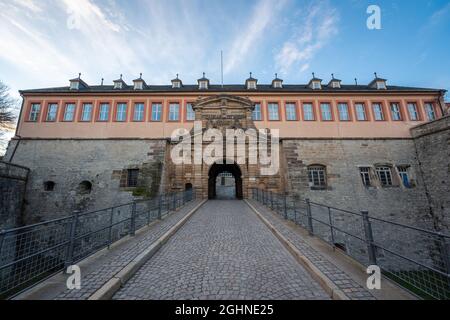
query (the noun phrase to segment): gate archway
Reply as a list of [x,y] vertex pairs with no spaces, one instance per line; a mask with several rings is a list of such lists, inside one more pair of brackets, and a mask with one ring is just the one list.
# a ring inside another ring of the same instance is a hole
[[209,170],[208,181],[208,199],[216,199],[217,195],[216,185],[216,181],[219,174],[227,172],[232,174],[234,178],[235,184],[235,199],[243,199],[242,173],[240,167],[236,163],[232,164],[226,164],[224,160],[223,164],[214,163]]

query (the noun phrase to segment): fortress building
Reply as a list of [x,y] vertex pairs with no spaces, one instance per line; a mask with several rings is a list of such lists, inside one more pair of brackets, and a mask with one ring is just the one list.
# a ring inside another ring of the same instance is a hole
[[[392,86],[377,76],[367,85],[347,85],[333,77],[328,83],[314,76],[308,84],[290,85],[277,77],[269,84],[260,84],[251,74],[244,84],[230,85],[214,85],[203,75],[196,85],[185,85],[178,76],[168,85],[148,85],[141,76],[130,84],[120,78],[111,85],[89,85],[79,77],[71,80],[68,87],[28,90],[21,91],[23,103],[16,134],[10,143],[4,161],[30,168],[20,221],[27,224],[71,214],[74,210],[83,211],[103,208],[157,195],[162,192],[194,188],[201,197],[216,198],[220,185],[235,186],[230,194],[238,198],[249,198],[251,187],[296,195],[343,209],[368,210],[371,215],[416,225],[426,225],[438,229],[448,228],[450,212],[450,126],[449,107],[444,102],[445,90]],[[260,164],[240,164],[229,158],[225,163],[175,164],[170,157],[175,144],[170,139],[174,130],[182,128],[193,133],[194,121],[200,121],[202,132],[211,127],[222,132],[226,129],[269,129],[266,137],[270,137],[275,128],[279,130],[279,170],[272,176],[261,175]]]

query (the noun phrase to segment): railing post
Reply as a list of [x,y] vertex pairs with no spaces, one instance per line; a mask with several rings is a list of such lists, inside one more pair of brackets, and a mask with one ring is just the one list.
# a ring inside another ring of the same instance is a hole
[[108,244],[108,249],[109,249],[112,243],[112,236],[113,220],[113,214],[114,208],[111,208],[110,211],[110,216],[109,227]]
[[376,265],[377,261],[376,260],[376,248],[374,244],[373,234],[371,224],[369,219],[369,215],[368,211],[361,211],[362,216],[363,220],[364,232],[368,250],[369,265]]
[[130,226],[130,235],[133,236],[135,235],[135,231],[136,225],[135,226],[136,218],[136,202],[133,202],[132,205],[131,217]]
[[159,195],[158,198],[158,220],[161,220],[162,218],[162,195]]
[[70,233],[69,244],[66,256],[65,263],[65,269],[73,264],[74,247],[75,243],[76,229],[79,221],[79,212],[75,211],[72,217]]
[[306,199],[307,218],[308,222],[308,227],[309,235],[313,236],[314,234],[313,226],[312,213],[311,208],[310,199]]
[[288,219],[287,204],[287,196],[285,192],[284,197],[284,216],[286,220]]
[[447,241],[445,237],[440,233],[439,232],[440,245],[440,249],[442,258],[444,263],[445,271],[449,276],[446,278],[450,288],[450,248],[448,244],[447,246]]
[[329,221],[330,227],[331,239],[333,250],[335,249],[335,241],[334,232],[333,221],[331,212],[331,208],[329,207],[328,206],[328,211]]
[[274,192],[270,191],[270,206],[273,211],[273,193]]

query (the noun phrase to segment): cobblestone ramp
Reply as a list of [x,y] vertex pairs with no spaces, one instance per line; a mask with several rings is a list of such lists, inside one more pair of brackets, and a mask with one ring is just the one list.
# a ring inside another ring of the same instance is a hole
[[259,300],[272,299],[298,300],[303,299],[330,299],[321,287],[284,247],[243,201],[217,200],[207,202],[167,243],[163,248],[138,271],[115,295],[113,299],[219,299],[255,299]]

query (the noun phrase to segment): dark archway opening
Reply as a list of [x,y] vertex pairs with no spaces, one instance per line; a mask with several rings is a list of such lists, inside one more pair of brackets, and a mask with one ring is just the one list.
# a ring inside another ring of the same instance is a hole
[[186,183],[185,186],[185,190],[187,191],[191,191],[193,189],[193,185],[190,183]]
[[242,174],[241,170],[237,164],[225,164],[227,163],[220,164],[214,163],[211,167],[209,171],[208,184],[208,199],[217,199],[217,187],[218,179],[216,179],[220,176],[218,175],[224,176],[220,174],[230,174],[234,179],[235,186],[234,189],[234,198],[239,199],[243,199]]

